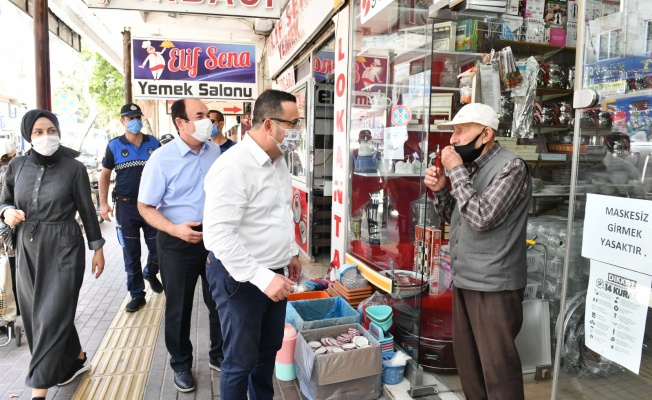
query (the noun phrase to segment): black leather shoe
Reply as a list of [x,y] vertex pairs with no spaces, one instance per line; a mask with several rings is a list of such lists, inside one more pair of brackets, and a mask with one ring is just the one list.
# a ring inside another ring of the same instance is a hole
[[218,371],[218,372],[221,371],[221,365],[223,361],[223,357],[218,357],[217,359],[209,361],[209,367],[211,370]]
[[195,382],[191,370],[187,370],[182,372],[175,372],[174,383],[178,391],[183,392],[190,392],[195,390]]
[[139,310],[141,308],[146,305],[146,301],[145,298],[133,298],[126,306],[125,308],[126,312],[135,312]]
[[155,275],[154,277],[146,279],[148,281],[153,292],[159,294],[163,292],[163,287],[161,283]]

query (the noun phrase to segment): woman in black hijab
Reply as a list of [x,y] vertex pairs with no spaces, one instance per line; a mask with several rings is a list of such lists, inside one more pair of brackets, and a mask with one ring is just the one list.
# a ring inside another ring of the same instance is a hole
[[96,278],[102,273],[105,262],[102,247],[104,243],[91,198],[90,184],[86,169],[76,158],[80,153],[60,145],[60,130],[56,115],[44,110],[31,110],[24,115],[21,125],[21,134],[32,146],[25,156],[14,158],[8,166],[0,202],[0,218],[8,225],[16,228],[17,293],[26,335],[32,356],[25,384],[32,388],[32,399],[45,399],[49,387],[66,384],[91,367],[81,346],[74,322],[78,298],[83,279],[85,259],[84,238],[75,217],[78,211],[85,228],[89,249],[94,251],[91,269]]

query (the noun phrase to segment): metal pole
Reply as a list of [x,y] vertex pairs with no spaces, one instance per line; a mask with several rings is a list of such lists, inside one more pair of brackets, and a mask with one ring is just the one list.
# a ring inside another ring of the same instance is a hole
[[37,107],[46,110],[51,110],[50,72],[49,43],[48,12],[48,0],[34,0],[34,30],[35,52],[36,100]]
[[125,104],[132,103],[132,92],[131,69],[132,68],[131,61],[131,36],[129,28],[125,28],[123,32],[123,70],[125,78],[124,77],[125,99]]

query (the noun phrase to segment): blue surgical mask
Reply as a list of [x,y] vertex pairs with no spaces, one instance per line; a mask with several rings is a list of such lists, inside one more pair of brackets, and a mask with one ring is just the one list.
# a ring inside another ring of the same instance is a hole
[[217,125],[213,125],[212,130],[212,132],[210,136],[211,139],[215,137],[218,133],[218,130]]
[[126,129],[130,132],[134,134],[136,134],[140,133],[143,126],[143,124],[141,120],[137,119],[131,119],[126,125]]

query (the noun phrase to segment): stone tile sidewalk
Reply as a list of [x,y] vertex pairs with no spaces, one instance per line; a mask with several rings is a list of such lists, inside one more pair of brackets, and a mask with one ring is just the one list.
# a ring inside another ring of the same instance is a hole
[[[90,268],[86,275],[81,289],[75,321],[82,345],[89,359],[92,359],[127,293],[122,251],[117,241],[114,223],[104,222],[101,226],[102,233],[107,242],[104,248],[106,263],[104,274],[97,280],[90,275]],[[201,286],[198,284],[193,312],[191,336],[195,350],[195,364],[194,372],[199,388],[193,393],[181,394],[174,388],[172,371],[169,366],[168,354],[165,347],[163,329],[160,329],[145,393],[143,398],[148,400],[159,399],[219,399],[219,374],[208,369],[208,334],[207,311],[201,299]],[[11,399],[31,399],[31,390],[25,386],[24,382],[30,359],[29,348],[24,338],[20,347],[15,347],[15,341],[0,349],[0,400]],[[280,382],[275,379],[276,400],[302,399],[296,381],[288,382]],[[80,380],[79,378],[67,386],[50,388],[47,399],[71,399]],[[308,276],[324,276],[328,264],[320,263],[311,264],[303,257],[302,263]],[[87,250],[86,261],[89,266],[93,252]],[[22,326],[19,316],[17,325]],[[143,245],[144,253],[147,248]]]

